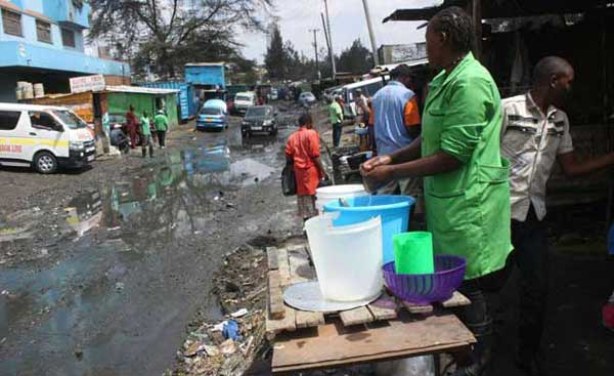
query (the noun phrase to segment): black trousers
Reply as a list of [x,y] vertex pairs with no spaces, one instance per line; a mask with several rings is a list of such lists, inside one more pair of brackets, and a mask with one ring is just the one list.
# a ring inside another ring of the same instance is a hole
[[161,147],[165,147],[165,145],[166,131],[162,131],[158,130],[157,133],[159,142],[159,146]]
[[532,206],[524,222],[512,221],[512,241],[515,249],[514,260],[520,272],[520,284],[519,289],[520,299],[518,336],[519,334],[519,356],[521,361],[527,361],[538,352],[543,332],[548,288],[548,246],[547,233],[544,223],[538,220]]
[[340,143],[342,132],[342,125],[339,123],[335,124],[333,124],[333,145],[334,147],[338,147]]
[[506,283],[512,270],[512,259],[508,258],[506,265],[503,269],[478,278],[464,281],[459,291],[471,300],[472,304],[458,309],[456,313],[463,322],[472,332],[477,339],[477,343],[474,347],[470,359],[457,359],[458,366],[463,367],[470,367],[471,371],[464,373],[460,371],[459,375],[485,375],[490,367],[492,358],[495,337],[494,335],[493,300]]

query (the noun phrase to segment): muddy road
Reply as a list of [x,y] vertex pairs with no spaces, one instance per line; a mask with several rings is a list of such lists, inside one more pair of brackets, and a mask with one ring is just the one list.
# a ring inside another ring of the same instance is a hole
[[297,111],[282,111],[280,131],[276,137],[256,137],[242,141],[238,119],[233,119],[229,129],[221,133],[192,132],[189,125],[183,125],[171,137],[169,147],[151,159],[140,159],[140,149],[127,158],[97,161],[90,171],[44,176],[25,170],[0,170],[0,179],[5,189],[0,206],[0,375],[160,375],[173,364],[177,348],[181,346],[187,324],[200,315],[216,319],[221,314],[214,296],[210,296],[211,280],[225,254],[251,239],[281,238],[301,231],[295,216],[295,200],[281,196],[279,174],[284,163],[283,146]]

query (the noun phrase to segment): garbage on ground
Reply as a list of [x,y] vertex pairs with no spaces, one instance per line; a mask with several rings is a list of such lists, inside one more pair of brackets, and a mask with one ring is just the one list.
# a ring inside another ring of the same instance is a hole
[[174,374],[183,375],[236,375],[244,373],[251,364],[254,356],[265,342],[265,327],[266,273],[267,263],[264,248],[245,245],[236,249],[225,256],[222,270],[215,276],[215,290],[225,317],[220,320],[200,323],[198,328],[190,331],[183,346],[178,353],[178,362]]
[[244,308],[241,309],[231,314],[232,317],[235,318],[239,318],[245,316],[248,312],[248,310]]

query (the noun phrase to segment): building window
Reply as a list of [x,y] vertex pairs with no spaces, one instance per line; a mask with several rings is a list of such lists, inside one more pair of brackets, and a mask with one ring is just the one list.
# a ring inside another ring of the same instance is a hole
[[62,36],[62,42],[64,46],[71,47],[76,47],[75,36],[75,34],[73,30],[67,29],[62,28],[61,32]]
[[51,28],[51,24],[43,21],[37,20],[36,21],[37,37],[38,41],[48,43],[52,43]]
[[2,17],[4,33],[7,34],[21,37],[22,35],[21,15],[18,13],[6,10],[7,9],[2,9]]

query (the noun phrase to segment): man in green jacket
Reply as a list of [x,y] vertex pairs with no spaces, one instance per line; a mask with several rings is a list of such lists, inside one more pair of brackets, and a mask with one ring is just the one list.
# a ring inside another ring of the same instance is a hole
[[333,146],[338,147],[340,143],[342,131],[343,111],[340,103],[340,97],[336,97],[329,100],[329,117],[333,130]]
[[159,144],[161,149],[165,149],[165,142],[166,134],[169,128],[168,119],[163,110],[159,110],[157,114],[154,118],[154,125],[156,129],[156,132],[158,136]]
[[489,73],[472,55],[471,50],[475,33],[471,19],[460,7],[450,7],[441,11],[430,20],[426,33],[427,51],[430,65],[441,70],[430,85],[422,120],[422,135],[405,148],[388,155],[379,156],[362,165],[363,176],[377,185],[395,179],[423,177],[428,231],[432,232],[435,253],[459,255],[467,260],[465,280],[460,290],[473,302],[459,313],[461,318],[478,340],[470,359],[460,359],[455,375],[483,375],[492,355],[493,325],[487,293],[499,291],[508,277],[507,258],[512,249],[510,230],[510,196],[508,163],[500,157],[500,136],[502,119],[501,102],[497,86]]
[[153,144],[151,128],[151,122],[147,112],[144,111],[142,116],[140,120],[141,134],[142,138],[141,143],[142,153],[142,157],[145,158],[147,154],[147,148],[149,148],[149,152],[150,158],[153,158]]

